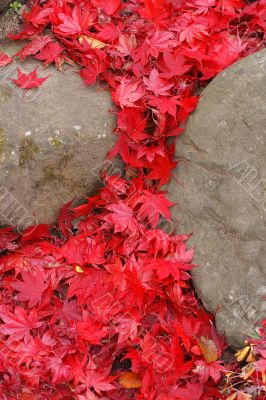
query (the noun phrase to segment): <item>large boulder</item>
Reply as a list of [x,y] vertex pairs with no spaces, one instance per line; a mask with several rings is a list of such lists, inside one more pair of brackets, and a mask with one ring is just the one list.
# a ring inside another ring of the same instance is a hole
[[178,203],[173,212],[179,231],[194,233],[190,243],[197,246],[195,262],[200,265],[193,272],[194,283],[198,294],[207,309],[216,313],[217,328],[225,333],[232,346],[240,347],[247,336],[253,334],[256,322],[266,316],[266,181],[266,49],[235,64],[223,72],[210,83],[203,93],[197,109],[189,120],[184,134],[177,143],[176,158],[180,160],[170,187],[170,199]]
[[[113,107],[110,96],[106,90],[99,85],[88,87],[84,84],[77,71],[70,67],[62,72],[57,71],[53,66],[46,69],[36,60],[30,60],[22,64],[16,61],[8,66],[0,69],[0,224],[11,224],[24,228],[34,223],[53,222],[61,206],[72,199],[94,191],[98,181],[98,170],[103,166],[107,152],[113,145],[115,141],[113,130],[115,123],[115,115],[108,110]],[[50,75],[41,87],[27,91],[17,87],[10,79],[17,77],[17,67],[27,73],[38,67],[38,77]],[[4,50],[13,55],[17,50],[16,45],[9,45]]]

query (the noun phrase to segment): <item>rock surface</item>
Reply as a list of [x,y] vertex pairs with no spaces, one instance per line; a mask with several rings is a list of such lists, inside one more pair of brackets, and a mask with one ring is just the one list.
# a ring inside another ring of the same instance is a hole
[[[86,87],[77,73],[70,68],[62,73],[51,67],[45,70],[37,60],[31,60],[21,64],[16,62],[0,70],[0,224],[13,224],[22,228],[37,222],[53,222],[61,206],[75,197],[79,197],[94,190],[98,183],[98,171],[102,166],[108,150],[113,146],[115,139],[113,132],[115,121],[114,115],[108,112],[112,105],[111,99],[108,93],[100,86]],[[46,82],[40,88],[27,91],[18,88],[9,78],[17,78],[17,66],[24,72],[31,71],[38,65],[38,76],[45,76],[50,75]],[[16,45],[8,45],[4,50],[11,55],[17,52]]]
[[241,346],[246,335],[254,334],[254,323],[266,316],[266,137],[266,50],[263,50],[233,65],[213,80],[204,91],[196,112],[190,117],[184,134],[177,143],[176,158],[182,160],[178,166],[169,188],[171,200],[178,203],[173,212],[174,219],[178,222],[179,232],[195,232],[189,244],[196,244],[196,255],[195,262],[201,266],[194,270],[193,276],[197,293],[207,309],[213,312],[218,310],[216,320],[219,331],[225,332],[233,348]]
[[8,10],[9,11],[0,14],[0,41],[4,40],[9,32],[15,34],[19,32],[21,30],[22,26],[22,20],[20,16],[16,13]]
[[11,0],[0,0],[0,11],[1,11],[7,8],[8,6],[11,2]]

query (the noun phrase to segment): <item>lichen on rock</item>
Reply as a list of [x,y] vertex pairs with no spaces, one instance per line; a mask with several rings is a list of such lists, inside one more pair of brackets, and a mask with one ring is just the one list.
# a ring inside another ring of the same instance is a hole
[[20,167],[25,167],[25,166],[28,162],[33,160],[35,154],[39,152],[38,146],[34,143],[34,140],[30,137],[23,137],[20,139],[19,148],[19,163]]

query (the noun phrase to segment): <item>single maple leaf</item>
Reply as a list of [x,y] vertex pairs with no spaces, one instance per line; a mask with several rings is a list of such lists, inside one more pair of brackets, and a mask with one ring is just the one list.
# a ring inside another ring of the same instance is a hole
[[165,154],[165,149],[162,147],[158,145],[156,146],[142,146],[144,145],[140,146],[137,152],[137,158],[145,157],[149,163],[152,163],[156,157],[156,155],[159,155],[164,156]]
[[52,7],[42,7],[38,4],[36,4],[28,13],[24,12],[23,14],[23,18],[28,22],[34,26],[37,27],[41,26],[45,26],[49,21],[52,13],[54,11]]
[[42,35],[44,36],[38,36],[31,41],[31,42],[26,44],[19,52],[14,55],[17,57],[19,57],[21,61],[24,61],[26,57],[31,56],[29,55],[34,55],[43,49],[45,45],[46,45],[52,41],[52,37],[47,35]]
[[112,382],[117,378],[113,376],[110,376],[110,369],[108,368],[102,369],[98,367],[94,364],[92,360],[90,360],[87,367],[86,372],[86,382],[87,386],[94,389],[96,393],[101,394],[101,392],[109,391],[115,389],[115,386],[110,382]]
[[62,23],[57,26],[56,30],[58,33],[65,36],[74,35],[80,34],[82,31],[78,18],[75,18],[75,16],[70,16],[63,13],[58,13],[58,17]]
[[167,200],[164,193],[152,193],[148,190],[144,190],[138,201],[141,205],[141,206],[138,212],[138,218],[143,220],[146,218],[148,219],[153,228],[158,224],[160,215],[164,217],[169,220],[171,215],[169,208],[175,204]]
[[187,61],[185,56],[180,51],[175,53],[171,53],[168,51],[164,51],[163,56],[163,61],[162,61],[158,63],[158,67],[160,71],[160,76],[167,79],[170,79],[175,76],[182,76],[188,72],[191,69],[192,65],[187,64],[186,61]]
[[158,70],[154,69],[150,72],[149,78],[145,77],[143,79],[144,83],[148,90],[152,91],[155,95],[156,96],[166,96],[170,95],[169,90],[169,89],[173,87],[175,85],[172,83],[167,83],[167,81],[161,78],[160,78]]
[[205,25],[194,23],[192,23],[183,28],[179,36],[179,39],[181,43],[185,41],[189,44],[193,44],[193,43],[195,39],[202,40],[207,36],[209,35]]
[[177,106],[179,103],[179,96],[163,97],[158,97],[150,96],[149,104],[158,108],[161,113],[164,114],[167,112],[175,118],[176,118],[177,112]]
[[40,52],[39,54],[35,55],[36,59],[44,61],[44,65],[47,66],[53,62],[58,66],[59,64],[59,57],[63,50],[63,48],[59,43],[55,42],[51,42],[47,44],[46,44]]
[[62,36],[76,36],[84,33],[84,34],[88,33],[88,29],[90,24],[92,23],[89,4],[85,4],[82,10],[77,3],[72,10],[70,16],[66,13],[62,12],[58,12],[55,19],[56,25],[55,23],[54,32]]
[[118,113],[117,124],[119,129],[123,131],[133,140],[137,142],[145,139],[149,136],[144,132],[147,124],[147,118],[145,118],[142,111],[136,108],[126,108]]
[[8,250],[14,250],[19,246],[14,241],[18,239],[20,236],[21,235],[17,232],[13,231],[14,230],[10,227],[5,227],[7,228],[0,228],[0,252],[1,252],[7,249]]
[[118,202],[117,204],[108,205],[106,208],[111,211],[112,211],[112,213],[105,216],[104,218],[105,220],[113,223],[115,228],[115,232],[122,232],[128,229],[131,231],[136,231],[138,226],[138,224],[133,211],[128,205],[122,202]]
[[28,307],[31,308],[35,306],[41,299],[43,292],[48,288],[48,282],[44,283],[43,275],[39,273],[35,276],[33,274],[23,270],[21,274],[23,281],[12,282],[12,287],[19,292],[18,297],[19,301],[28,301]]
[[72,375],[71,366],[67,364],[65,364],[61,358],[57,356],[53,357],[49,357],[47,360],[47,365],[49,368],[51,372],[52,378],[52,384],[59,384],[64,383],[72,378]]
[[115,320],[118,324],[116,331],[119,335],[118,340],[118,344],[125,342],[129,340],[133,340],[137,337],[138,333],[138,324],[135,319],[131,318],[132,317],[126,318],[126,316]]
[[232,15],[232,16],[236,14],[236,10],[242,8],[245,4],[246,3],[242,0],[218,0],[217,3],[217,7],[219,10],[220,8],[222,12],[228,15]]
[[135,102],[139,100],[144,94],[144,90],[140,82],[133,82],[127,78],[125,77],[121,80],[121,84],[117,86],[115,97],[122,109],[126,106],[129,107],[136,107]]
[[13,59],[11,58],[3,52],[1,50],[0,52],[0,67],[3,67],[13,62]]
[[203,393],[203,385],[199,383],[188,382],[186,385],[186,386],[173,389],[173,394],[175,394],[177,396],[178,400],[200,400]]
[[52,236],[50,232],[50,228],[52,228],[47,224],[38,224],[40,225],[35,225],[28,228],[24,230],[21,236],[21,243],[23,244],[28,242],[37,241],[46,238],[52,238]]
[[210,9],[216,5],[217,0],[193,0],[193,2],[188,4],[190,5],[197,8],[195,13],[198,14],[206,14]]
[[41,77],[37,77],[37,66],[33,71],[27,74],[21,72],[20,68],[17,69],[18,74],[18,78],[16,79],[11,79],[17,86],[26,89],[36,88],[43,84],[47,79],[48,79],[49,75],[45,77],[39,78]]
[[17,341],[24,339],[25,343],[30,339],[30,334],[31,330],[35,328],[39,328],[43,323],[42,322],[38,322],[38,318],[37,311],[34,309],[28,313],[21,307],[17,306],[14,314],[8,313],[0,312],[0,317],[4,322],[4,324],[0,325],[0,333],[10,336],[10,340]]
[[121,0],[107,0],[109,1],[103,0],[98,0],[99,5],[107,15],[112,15],[118,11],[122,4],[121,5]]
[[150,55],[156,58],[157,58],[160,52],[164,52],[168,48],[169,48],[170,41],[173,37],[173,32],[161,31],[158,28],[154,33],[151,37],[146,39],[145,44],[146,46],[147,44],[147,49],[142,49],[142,52],[143,51],[147,50]]
[[171,4],[166,0],[144,0],[144,9],[142,8],[139,9],[139,13],[142,18],[146,18],[154,23],[159,25],[169,18],[172,8]]
[[141,387],[142,385],[141,379],[138,373],[132,372],[126,372],[122,374],[119,379],[119,382],[124,388],[129,389],[136,389]]
[[80,72],[81,77],[82,77],[87,85],[91,85],[95,83],[97,79],[98,75],[97,66],[96,68],[95,64],[91,63],[90,65],[85,68],[82,68]]
[[92,344],[98,345],[101,344],[100,340],[108,334],[108,330],[106,328],[102,327],[102,323],[89,318],[86,318],[86,321],[78,322],[76,323],[77,331],[80,337],[88,342]]
[[100,243],[94,238],[90,238],[85,236],[70,238],[62,248],[61,254],[69,263],[74,264],[78,264],[82,266],[85,264],[89,264],[96,265],[103,264],[105,260],[104,257],[105,245],[104,243]]

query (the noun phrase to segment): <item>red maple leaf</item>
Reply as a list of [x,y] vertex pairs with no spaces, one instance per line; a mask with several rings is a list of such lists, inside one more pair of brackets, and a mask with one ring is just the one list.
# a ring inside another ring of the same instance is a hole
[[113,223],[114,224],[115,232],[122,232],[129,228],[130,231],[134,231],[137,229],[138,225],[136,218],[135,218],[133,210],[126,204],[122,202],[118,202],[117,204],[108,205],[106,208],[112,212],[104,217],[105,220]]
[[23,270],[21,274],[23,281],[12,282],[12,287],[19,292],[18,296],[17,296],[20,301],[29,301],[28,306],[30,308],[34,307],[41,299],[43,292],[48,288],[48,283],[44,281],[43,276],[39,271],[35,277],[33,274]]
[[152,163],[157,155],[165,156],[165,150],[162,146],[158,145],[156,146],[140,146],[138,151],[137,154],[137,158],[145,157],[149,163]]
[[108,334],[108,330],[104,327],[103,327],[101,322],[95,321],[94,319],[87,317],[85,321],[79,322],[76,323],[76,325],[77,331],[80,337],[90,343],[96,345],[101,344],[100,340]]
[[93,387],[96,393],[100,394],[102,393],[100,392],[113,390],[115,387],[112,383],[115,379],[115,377],[111,376],[110,375],[110,370],[109,368],[101,369],[96,366],[93,362],[94,361],[90,360],[87,367],[86,372],[86,383],[89,388]]
[[14,314],[8,313],[0,312],[0,317],[4,322],[4,324],[0,325],[0,333],[10,336],[11,341],[18,341],[22,339],[26,342],[29,340],[31,330],[35,328],[39,328],[43,324],[42,322],[38,322],[38,318],[36,310],[29,311],[29,315],[21,306],[16,306]]
[[188,72],[191,68],[192,66],[188,64],[186,64],[186,59],[182,52],[170,53],[169,51],[165,51],[163,54],[163,61],[162,61],[158,63],[158,67],[160,71],[160,75],[161,77],[169,79],[175,76],[182,76]]
[[46,44],[40,52],[39,54],[35,55],[36,59],[44,61],[44,65],[47,66],[53,62],[55,62],[57,66],[59,63],[60,58],[59,57],[63,50],[63,48],[59,43],[55,42],[51,42],[47,44]]
[[148,90],[152,91],[155,95],[156,96],[166,96],[170,95],[169,90],[169,89],[173,87],[175,85],[172,83],[167,83],[167,81],[161,78],[160,78],[158,70],[154,69],[150,72],[149,78],[145,77],[143,79],[144,83]]
[[160,52],[167,51],[165,50],[169,48],[170,43],[170,39],[174,38],[173,37],[173,32],[161,31],[158,28],[151,37],[146,39],[145,44],[145,48],[141,48],[142,51],[148,51],[150,55],[157,58]]
[[138,201],[141,205],[141,206],[138,212],[138,218],[143,220],[146,218],[148,219],[153,228],[158,224],[160,215],[164,217],[169,220],[171,215],[170,212],[170,207],[175,205],[166,198],[164,193],[152,193],[148,190],[144,190]]
[[196,13],[197,14],[206,14],[210,9],[216,5],[216,0],[193,0],[193,1],[190,5],[197,8]]
[[107,15],[111,15],[117,12],[121,6],[121,0],[107,0],[109,1],[103,0],[98,0],[99,5]]
[[201,40],[205,39],[203,38],[209,35],[209,34],[205,25],[194,23],[192,23],[187,25],[187,26],[183,28],[179,36],[180,43],[185,41],[190,44],[194,44],[193,43],[195,39]]
[[11,227],[7,227],[5,228],[1,228],[0,231],[0,252],[1,252],[6,249],[9,250],[14,250],[19,246],[14,241],[19,238],[20,234],[14,231],[13,230]]
[[23,47],[19,52],[15,54],[15,56],[20,58],[21,61],[24,61],[26,57],[31,56],[29,55],[34,55],[43,49],[45,45],[46,45],[52,41],[52,40],[51,36],[45,35],[41,36],[38,36],[35,38],[29,43],[24,46]]
[[201,397],[203,393],[203,388],[202,384],[198,383],[196,383],[188,382],[185,387],[181,387],[173,390],[173,394],[177,396],[178,399],[183,400],[192,400],[190,399],[196,400],[200,400]]
[[24,12],[23,14],[24,20],[30,22],[34,27],[44,26],[49,22],[50,16],[53,11],[53,8],[51,7],[44,8],[42,7],[38,4],[36,4],[28,13]]
[[122,109],[126,106],[129,107],[136,107],[135,102],[139,100],[144,94],[144,90],[140,82],[133,82],[125,77],[122,80],[120,85],[118,85],[116,90],[115,97]]
[[118,116],[117,123],[119,129],[124,132],[133,140],[137,142],[145,139],[149,136],[144,132],[147,122],[147,118],[144,117],[142,111],[138,109],[134,108],[127,108],[119,112]]
[[141,17],[145,18],[153,22],[158,25],[164,22],[169,16],[171,12],[172,8],[171,4],[166,0],[144,0],[144,10],[142,7],[139,11],[139,15],[140,13]]
[[49,357],[47,360],[47,366],[50,369],[52,377],[52,384],[59,384],[64,383],[72,378],[73,374],[72,370],[70,365],[64,363],[60,357],[56,356],[57,357]]
[[0,52],[0,67],[3,67],[13,62],[13,59],[11,58],[3,52],[1,50]]
[[25,89],[29,89],[38,87],[41,85],[48,79],[49,75],[45,77],[37,77],[37,66],[33,71],[27,74],[21,72],[20,68],[17,69],[18,74],[18,78],[16,79],[11,79],[17,86],[22,88]]
[[60,12],[56,15],[54,20],[56,25],[54,31],[58,34],[62,36],[75,36],[84,33],[86,34],[89,26],[91,22],[91,18],[89,4],[81,10],[80,6],[78,4],[69,12],[68,8],[68,13]]
[[177,106],[179,103],[178,99],[180,98],[179,96],[163,97],[155,97],[151,96],[149,102],[150,105],[157,107],[160,111],[160,112],[164,114],[167,112],[175,118],[176,118],[177,110]]
[[239,9],[245,5],[244,1],[242,0],[218,0],[217,5],[217,7],[221,9],[222,12],[227,14],[228,15],[235,15],[237,9]]

